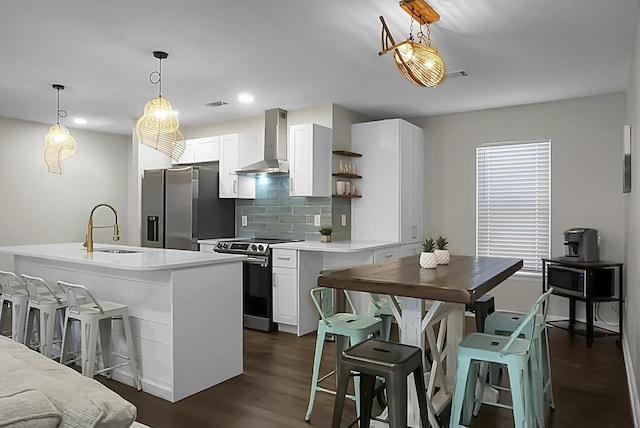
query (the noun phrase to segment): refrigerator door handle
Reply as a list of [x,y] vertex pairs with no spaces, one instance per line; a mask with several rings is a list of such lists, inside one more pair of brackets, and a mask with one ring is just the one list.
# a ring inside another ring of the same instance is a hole
[[147,240],[150,241],[157,242],[159,237],[158,236],[159,228],[158,230],[159,223],[158,219],[159,220],[157,216],[147,216]]

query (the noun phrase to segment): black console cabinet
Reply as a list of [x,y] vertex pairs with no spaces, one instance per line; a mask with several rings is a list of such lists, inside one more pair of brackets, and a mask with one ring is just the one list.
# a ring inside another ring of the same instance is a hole
[[[586,335],[587,346],[591,346],[595,336],[612,335],[618,335],[617,343],[621,345],[623,329],[624,288],[623,283],[623,263],[601,261],[597,262],[587,262],[567,261],[556,258],[548,259],[542,258],[542,288],[544,293],[550,286],[554,286],[553,294],[568,298],[570,302],[570,311],[568,323],[566,321],[564,326],[559,322],[549,322],[557,327],[565,328],[572,332]],[[594,303],[611,301],[618,302],[619,325],[619,333],[598,328],[598,332],[594,334]],[[576,301],[584,301],[586,306],[586,329],[583,331],[576,328]],[[561,272],[566,269],[567,275],[556,275],[555,281],[557,285],[549,284],[549,268],[553,272]],[[576,278],[583,280],[585,285],[582,292],[576,292]],[[616,273],[618,287],[617,294],[613,288],[613,283],[604,279],[609,278],[615,279]]]

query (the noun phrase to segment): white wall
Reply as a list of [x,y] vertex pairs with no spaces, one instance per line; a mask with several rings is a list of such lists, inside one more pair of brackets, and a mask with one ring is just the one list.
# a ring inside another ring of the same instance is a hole
[[[551,256],[556,257],[564,254],[563,231],[571,227],[590,227],[598,229],[602,237],[600,258],[604,260],[623,261],[625,236],[624,213],[624,198],[622,192],[622,132],[625,121],[625,97],[623,93],[609,95],[425,118],[412,121],[424,128],[426,137],[425,164],[425,217],[426,233],[431,236],[441,235],[448,237],[452,253],[475,255],[475,149],[480,143],[550,138],[552,147]],[[541,280],[537,279],[507,280],[494,291],[497,307],[527,310],[541,290]],[[553,297],[551,315],[568,316],[567,299]],[[609,304],[604,304],[600,313],[607,322],[615,323],[616,315]]]
[[[129,231],[123,221],[127,216],[127,187],[129,138],[115,135],[69,128],[78,145],[77,153],[63,162],[63,175],[58,175],[47,172],[43,157],[44,137],[51,125],[41,124],[0,117],[3,140],[0,144],[0,185],[2,200],[0,212],[0,246],[36,243],[84,242],[90,210],[98,203],[109,203],[120,213],[122,241],[126,242]],[[99,209],[95,214],[96,225],[113,224],[113,216],[108,209]],[[101,229],[96,231],[94,237],[97,242],[111,242],[111,230]],[[12,256],[0,255],[0,269],[13,270]]]
[[[625,196],[626,210],[626,251],[625,266],[627,295],[626,299],[625,328],[623,340],[628,347],[629,357],[627,364],[635,382],[632,388],[632,404],[634,408],[634,414],[637,421],[640,403],[638,402],[637,387],[640,383],[640,318],[637,311],[640,306],[640,290],[638,286],[640,282],[640,233],[640,117],[640,66],[638,62],[640,58],[640,33],[636,28],[636,34],[630,79],[627,91],[627,123],[631,125],[632,143],[631,151],[632,155],[632,181],[631,192]],[[637,20],[640,24],[640,9]]]

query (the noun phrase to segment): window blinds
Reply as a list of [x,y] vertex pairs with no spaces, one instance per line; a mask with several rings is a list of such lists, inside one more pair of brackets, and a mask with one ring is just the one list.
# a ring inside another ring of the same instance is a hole
[[542,267],[541,258],[550,256],[550,140],[545,141],[508,143],[482,145],[476,149],[476,255],[481,256],[488,256],[522,258],[524,262],[522,272],[541,272]]

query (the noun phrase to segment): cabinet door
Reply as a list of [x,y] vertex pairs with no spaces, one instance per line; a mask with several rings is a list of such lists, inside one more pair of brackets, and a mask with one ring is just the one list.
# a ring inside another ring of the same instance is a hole
[[227,136],[221,137],[219,142],[220,146],[219,179],[219,198],[238,198],[238,176],[233,171],[238,168],[238,146],[236,140]]
[[352,200],[352,228],[351,239],[356,240],[370,240],[374,232],[376,239],[393,242],[400,242],[400,197],[401,187],[400,182],[399,119],[393,119],[374,122],[370,122],[352,125],[352,150],[362,154],[362,160],[358,163],[359,174],[364,177],[356,183],[364,197]]
[[208,137],[196,139],[192,140],[192,144],[194,149],[194,158],[195,162],[211,162],[220,160],[219,137],[215,136],[213,137]]
[[423,130],[410,123],[401,121],[400,143],[401,161],[400,175],[401,207],[400,240],[404,243],[408,243],[423,239],[423,203],[424,199],[423,192],[424,184],[423,159],[424,153]]
[[411,201],[412,201],[411,212],[410,235],[410,240],[413,241],[417,240],[420,241],[424,239],[424,214],[425,210],[424,195],[424,130],[418,127],[413,127],[412,155],[412,180],[413,178]]
[[255,198],[255,177],[249,176],[239,176],[234,173],[235,170],[252,162],[256,161],[256,145],[257,141],[255,137],[245,136],[238,134],[231,134],[229,135],[220,136],[219,140],[220,150],[220,157],[219,170],[220,174],[219,185],[219,197],[224,198]]
[[273,267],[273,321],[279,323],[291,325],[297,325],[297,269]]
[[290,165],[290,179],[289,192],[290,196],[325,197],[329,197],[331,193],[331,129],[315,124],[304,124],[290,127],[289,135],[288,154]]

